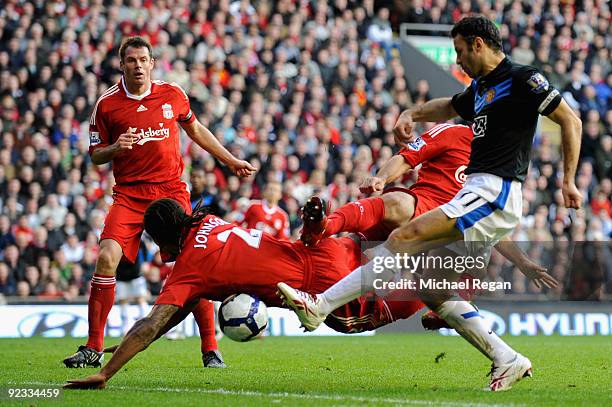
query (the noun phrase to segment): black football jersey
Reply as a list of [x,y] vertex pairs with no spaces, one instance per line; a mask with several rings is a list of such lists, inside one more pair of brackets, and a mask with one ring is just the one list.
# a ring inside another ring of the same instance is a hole
[[558,90],[552,87],[544,76],[536,69],[532,67],[513,63],[506,57],[494,70],[482,77],[473,80],[470,86],[463,92],[453,96],[452,105],[456,112],[464,119],[471,122],[474,135],[469,165],[464,173],[489,173],[502,177],[524,181],[527,173],[532,145],[539,114],[547,115],[554,111],[560,103],[562,98]]

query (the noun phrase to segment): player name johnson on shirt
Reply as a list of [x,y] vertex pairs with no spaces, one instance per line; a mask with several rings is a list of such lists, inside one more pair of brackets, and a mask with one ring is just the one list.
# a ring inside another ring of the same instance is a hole
[[225,225],[229,225],[229,223],[219,218],[212,218],[204,223],[196,233],[194,239],[196,243],[192,246],[195,248],[199,248],[206,249],[208,245],[209,236],[216,227]]

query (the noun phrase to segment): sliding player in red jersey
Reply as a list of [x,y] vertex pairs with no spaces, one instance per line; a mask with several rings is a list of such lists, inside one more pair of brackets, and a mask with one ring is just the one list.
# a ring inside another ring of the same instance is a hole
[[[187,215],[179,203],[171,199],[160,199],[150,205],[145,215],[145,229],[163,251],[177,255],[176,263],[150,314],[137,322],[128,333],[100,373],[81,380],[69,381],[68,388],[103,388],[111,377],[135,355],[182,320],[201,299],[223,300],[231,294],[242,292],[256,296],[269,306],[282,306],[281,301],[276,293],[276,284],[281,281],[289,281],[307,291],[317,292],[330,286],[345,276],[361,263],[360,243],[348,237],[327,239],[315,248],[305,247],[301,241],[293,243],[281,240],[259,230],[240,228],[202,210],[196,210],[192,216]],[[342,308],[334,314],[341,318],[329,322],[332,328],[345,332],[358,332],[372,329],[392,322],[396,319],[407,318],[423,306],[420,301],[414,302],[399,301],[394,304],[379,298],[361,298]]]
[[[104,388],[108,380],[135,355],[182,320],[201,299],[222,300],[235,293],[247,293],[257,297],[269,306],[283,306],[276,292],[276,283],[286,281],[308,292],[314,293],[325,289],[349,274],[353,268],[361,264],[360,242],[349,237],[324,239],[315,247],[305,247],[302,242],[282,241],[258,230],[242,228],[207,213],[207,209],[197,210],[190,217],[177,202],[171,199],[160,199],[151,204],[145,214],[145,229],[162,250],[177,256],[177,261],[150,314],[137,322],[114,351],[113,357],[98,374],[79,380],[70,380],[66,388]],[[324,323],[341,332],[357,332],[374,329],[398,319],[408,318],[423,306],[422,302],[372,296],[362,297],[336,310]]]
[[[163,197],[174,197],[186,211],[191,211],[190,198],[187,185],[180,180],[184,167],[179,144],[179,125],[193,141],[227,166],[238,176],[248,176],[255,170],[249,163],[238,159],[226,150],[210,132],[196,118],[190,108],[188,97],[177,84],[151,80],[151,72],[154,66],[151,45],[141,37],[132,37],[123,41],[119,49],[120,65],[123,72],[121,81],[108,89],[98,100],[90,117],[90,153],[92,161],[98,165],[111,162],[116,183],[113,189],[113,203],[105,220],[105,226],[100,239],[100,250],[92,280],[88,309],[89,337],[86,345],[80,346],[77,352],[62,361],[68,367],[100,366],[103,356],[102,349],[106,320],[114,302],[116,269],[120,261],[134,262],[139,248],[144,213],[150,202]],[[193,311],[202,337],[203,364],[209,367],[225,367],[214,338],[214,307],[208,302],[203,302]]]

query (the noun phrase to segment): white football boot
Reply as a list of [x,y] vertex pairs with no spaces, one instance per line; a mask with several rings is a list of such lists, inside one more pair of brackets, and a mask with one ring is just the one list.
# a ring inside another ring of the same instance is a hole
[[314,295],[295,289],[284,283],[281,282],[277,284],[278,289],[278,293],[284,303],[296,313],[305,330],[310,331],[314,331],[326,318],[328,314],[325,313],[320,310],[321,299],[318,295]]
[[516,383],[525,377],[532,377],[532,365],[529,359],[518,353],[511,361],[506,363],[497,365],[494,363],[491,370],[491,379],[488,390],[493,391],[502,391],[509,390]]

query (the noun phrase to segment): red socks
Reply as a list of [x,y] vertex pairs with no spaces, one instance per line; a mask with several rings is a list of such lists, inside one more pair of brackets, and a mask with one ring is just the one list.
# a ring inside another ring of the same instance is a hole
[[364,232],[373,227],[382,223],[385,215],[384,201],[379,197],[371,197],[344,205],[330,215],[329,215],[325,232],[325,236],[330,236],[342,232]]
[[100,352],[103,347],[105,327],[108,315],[114,303],[115,295],[115,288],[116,280],[114,276],[107,276],[94,274],[91,283],[91,292],[88,305],[88,314],[89,334],[88,341],[86,346]]
[[194,309],[193,314],[199,329],[201,340],[201,350],[202,354],[209,352],[209,351],[218,349],[217,340],[216,342],[215,333],[214,304],[208,300],[202,299]]
[[[88,310],[89,332],[89,337],[86,346],[100,352],[103,348],[105,327],[108,315],[114,303],[115,291],[115,277],[94,274],[92,279]],[[207,300],[201,300],[193,311],[194,316],[199,328],[201,339],[201,349],[203,353],[213,350],[218,349],[217,342],[215,338],[215,330],[214,307],[213,303]]]

